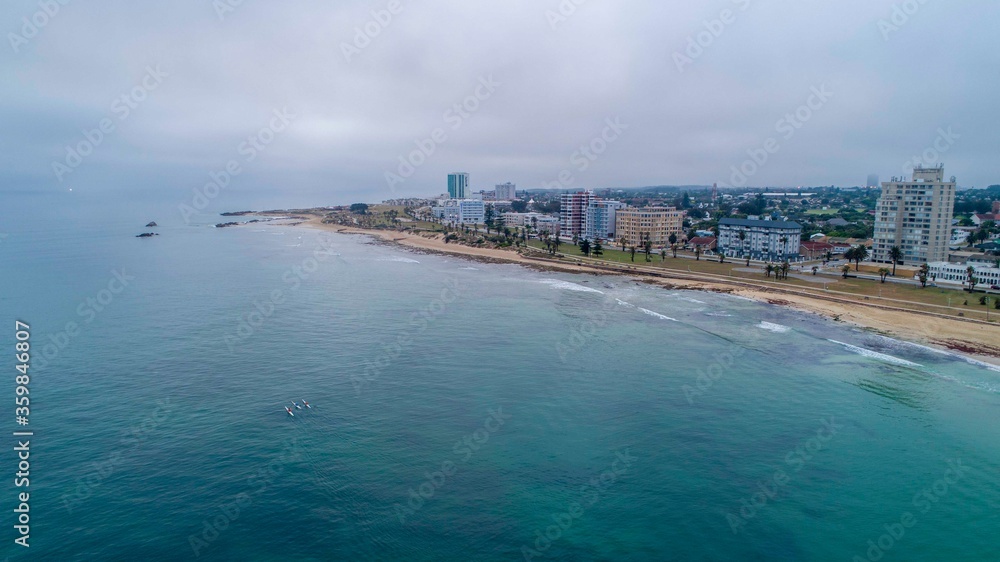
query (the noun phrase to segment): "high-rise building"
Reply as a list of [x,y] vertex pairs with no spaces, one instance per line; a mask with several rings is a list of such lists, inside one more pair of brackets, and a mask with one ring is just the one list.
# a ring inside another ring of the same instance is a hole
[[516,185],[509,182],[504,184],[497,184],[495,187],[495,199],[499,201],[511,201],[517,199],[516,192]]
[[954,178],[945,182],[943,167],[928,168],[918,167],[913,172],[912,180],[906,181],[902,178],[895,178],[882,184],[882,192],[876,207],[872,260],[877,262],[888,263],[892,261],[889,255],[892,247],[899,246],[902,251],[901,263],[910,265],[942,261],[947,261],[956,188]]
[[614,239],[616,244],[624,237],[627,245],[641,247],[648,237],[653,246],[661,247],[669,244],[669,235],[674,234],[681,239],[683,232],[683,218],[685,213],[674,208],[650,207],[646,208],[631,208],[616,210],[616,227]]
[[869,174],[867,182],[866,187],[872,188],[879,187],[879,178],[878,174]]
[[593,241],[598,240],[609,240],[614,238],[616,229],[616,215],[617,211],[626,207],[625,203],[613,200],[593,199],[588,204],[583,238]]
[[469,173],[453,173],[448,175],[448,193],[451,199],[465,199],[468,197],[469,181]]
[[594,199],[594,195],[592,191],[583,191],[575,193],[562,194],[560,201],[560,232],[565,237],[575,237],[583,238],[586,233],[586,225],[587,211],[590,201]]

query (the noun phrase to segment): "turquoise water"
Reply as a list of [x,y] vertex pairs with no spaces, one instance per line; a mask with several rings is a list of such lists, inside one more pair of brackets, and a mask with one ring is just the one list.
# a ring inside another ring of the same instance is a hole
[[[1000,371],[802,313],[722,295],[661,290],[624,278],[557,274],[413,253],[369,243],[368,239],[269,224],[214,230],[219,217],[205,212],[186,225],[172,199],[0,194],[0,312],[0,347],[12,349],[15,317],[30,324],[35,362],[31,369],[31,548],[14,547],[11,515],[2,555],[17,560],[849,560],[957,560],[996,560],[1000,549]],[[270,194],[210,210],[279,207],[282,194]],[[134,239],[150,219],[161,224],[154,239]],[[287,416],[283,407],[304,398],[315,407]],[[8,479],[1,505],[13,510],[17,490]],[[17,458],[10,452],[0,460],[13,475]],[[17,429],[10,404],[8,430]]]

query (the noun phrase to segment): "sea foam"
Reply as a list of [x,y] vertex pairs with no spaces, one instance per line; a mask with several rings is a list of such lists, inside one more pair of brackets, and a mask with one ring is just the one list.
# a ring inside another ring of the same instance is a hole
[[922,367],[922,365],[900,358],[870,350],[835,340],[829,339],[827,341],[838,344],[855,353],[863,356],[898,365],[914,367]]

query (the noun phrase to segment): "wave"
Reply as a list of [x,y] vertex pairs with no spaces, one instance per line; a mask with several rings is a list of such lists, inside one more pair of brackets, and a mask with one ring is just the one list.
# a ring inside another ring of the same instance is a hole
[[461,270],[477,271],[481,271],[477,268],[473,267],[462,267]]
[[683,295],[679,293],[671,293],[669,296],[676,298],[679,300],[685,301],[698,304],[708,304],[703,301],[699,300],[689,297]]
[[402,257],[398,257],[384,258],[380,258],[376,261],[390,262],[405,263],[414,263],[419,264],[420,262],[416,260],[410,258]]
[[1000,366],[989,363],[969,357],[961,354],[911,342],[896,339],[885,336],[879,336],[880,338],[896,344],[900,344],[916,348],[936,354],[958,359],[963,361],[969,364],[984,368],[991,371],[1000,372]]
[[792,328],[786,326],[765,321],[761,321],[760,323],[755,326],[758,328],[776,333],[785,333],[789,332]]
[[721,311],[714,311],[712,312],[707,312],[703,313],[707,316],[718,317],[732,317],[733,315],[727,312]]
[[668,321],[679,322],[678,320],[661,314],[655,312],[644,308],[639,307],[638,310],[648,315]]
[[633,304],[626,302],[616,298],[616,302],[620,305],[630,308],[637,308]]
[[900,358],[890,355],[877,352],[835,340],[829,339],[827,341],[838,344],[855,353],[863,356],[898,365],[913,367],[922,367],[922,365]]
[[601,294],[605,294],[601,291],[570,282],[556,279],[545,279],[538,282],[549,285],[554,289],[558,289],[581,292],[592,292]]

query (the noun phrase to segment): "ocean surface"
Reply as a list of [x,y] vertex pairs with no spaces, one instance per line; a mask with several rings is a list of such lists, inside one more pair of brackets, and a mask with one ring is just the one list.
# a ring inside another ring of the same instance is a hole
[[[7,476],[0,500],[5,517],[1,555],[13,560],[535,560],[986,561],[1000,559],[1000,369],[795,311],[724,295],[659,289],[622,277],[559,274],[408,252],[363,238],[268,223],[216,230],[220,211],[325,203],[293,200],[278,193],[225,197],[185,220],[178,210],[184,195],[40,193],[6,191],[0,202],[0,347],[8,351],[6,430],[30,429],[30,548],[14,545],[17,459],[9,432],[0,468]],[[14,320],[31,325],[30,426],[14,423]],[[313,405],[288,415],[284,408],[304,399]],[[161,236],[139,240],[135,235],[152,229]]]

